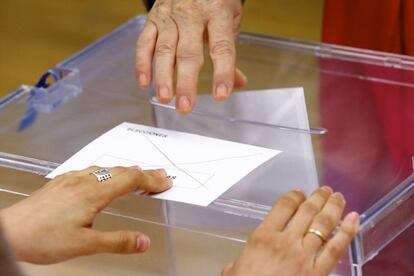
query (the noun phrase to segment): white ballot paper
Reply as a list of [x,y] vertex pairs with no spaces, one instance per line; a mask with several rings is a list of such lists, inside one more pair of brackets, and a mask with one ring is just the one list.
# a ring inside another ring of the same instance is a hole
[[281,151],[186,133],[124,122],[110,130],[93,141],[70,158],[46,177],[51,178],[72,170],[80,170],[93,165],[102,167],[125,166],[132,166],[137,165],[144,169],[153,169],[164,168],[173,182],[173,187],[165,192],[150,196],[157,198],[182,202],[204,206],[208,205],[223,193],[256,168],[281,152]]

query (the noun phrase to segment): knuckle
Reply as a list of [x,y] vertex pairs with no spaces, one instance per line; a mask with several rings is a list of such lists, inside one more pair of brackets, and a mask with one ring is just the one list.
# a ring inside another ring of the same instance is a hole
[[129,248],[129,240],[130,242],[129,236],[127,233],[123,232],[119,232],[117,236],[116,241],[114,244],[114,248],[113,248],[115,252],[126,252]]
[[321,213],[315,219],[315,223],[316,223],[322,227],[324,229],[330,230],[332,229],[336,226],[335,219],[331,216],[327,214]]
[[150,17],[149,18],[150,22],[154,24],[157,28],[163,30],[163,29],[167,29],[173,25],[175,24],[173,18],[171,17],[171,13],[169,9],[167,8],[163,8],[148,16]]
[[175,54],[174,53],[175,49],[174,45],[169,43],[166,43],[162,42],[164,43],[159,43],[159,45],[157,45],[156,51],[156,55],[160,56],[169,55]]
[[155,19],[160,17],[161,16],[169,14],[171,11],[170,6],[165,3],[159,3],[150,11],[149,16],[150,17]]
[[201,54],[191,49],[182,49],[177,52],[177,60],[180,61],[186,61],[191,62],[200,66],[204,63],[204,58],[203,54]]
[[315,204],[309,201],[304,203],[303,203],[300,208],[305,214],[312,216],[316,215],[320,210],[320,208]]
[[215,42],[214,41],[210,50],[210,55],[214,58],[221,56],[233,56],[235,53],[234,45],[233,44],[230,40],[224,39],[220,40]]
[[180,1],[176,3],[175,3],[173,7],[173,13],[180,16],[185,15],[189,15],[193,13],[198,8],[196,3],[193,2],[195,1]]
[[255,246],[268,245],[270,245],[273,241],[274,238],[272,234],[264,228],[260,228],[255,231],[254,231],[249,240],[250,243]]
[[73,186],[83,182],[83,180],[84,180],[82,176],[74,175],[70,176],[64,178],[66,179],[62,179],[62,182],[61,182],[63,186]]
[[334,259],[339,259],[341,256],[344,250],[343,246],[339,244],[335,243],[332,243],[328,245],[327,244],[326,249],[329,253]]
[[136,47],[138,51],[142,51],[150,49],[151,43],[151,42],[154,38],[151,34],[147,33],[145,33],[146,28],[149,28],[149,26],[146,26],[139,36],[136,42]]
[[128,174],[127,176],[132,180],[130,181],[134,184],[138,184],[136,183],[143,184],[139,182],[144,182],[141,176],[142,172],[137,170],[131,170],[126,173]]

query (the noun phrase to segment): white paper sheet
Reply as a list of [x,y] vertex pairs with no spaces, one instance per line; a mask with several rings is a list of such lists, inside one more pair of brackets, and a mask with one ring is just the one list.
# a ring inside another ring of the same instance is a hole
[[186,133],[128,123],[122,123],[96,139],[86,146],[51,173],[46,177],[51,178],[71,170],[79,170],[94,165],[102,167],[125,166],[139,165],[143,169],[164,168],[173,180],[173,187],[167,191],[152,196],[157,198],[182,202],[204,206],[208,205],[224,192],[257,167],[282,152],[275,150]]

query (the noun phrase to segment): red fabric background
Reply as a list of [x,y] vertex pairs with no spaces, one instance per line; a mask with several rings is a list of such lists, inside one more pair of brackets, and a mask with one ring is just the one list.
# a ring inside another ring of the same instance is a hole
[[[357,190],[362,197],[369,199],[370,189],[391,183],[384,171],[395,171],[399,178],[396,184],[412,173],[411,158],[414,154],[414,92],[413,88],[370,82],[358,82],[354,80],[347,82],[335,83],[335,76],[321,75],[320,86],[321,124],[328,129],[328,134],[322,144],[323,149],[324,179],[329,184],[341,186],[348,185],[350,190]],[[325,0],[322,37],[323,42],[408,55],[414,55],[414,0]],[[414,238],[410,237],[404,240],[400,239],[394,242],[372,261],[364,267],[364,275],[414,275],[414,252],[411,248],[414,244]],[[401,82],[414,83],[413,75],[401,71],[387,72],[383,71]],[[354,68],[364,73],[382,69],[361,65]],[[326,61],[321,61],[322,69],[333,65]],[[349,174],[356,177],[342,177]],[[362,104],[365,108],[355,107]],[[334,109],[336,116],[331,116]],[[406,231],[413,232],[412,227]]]

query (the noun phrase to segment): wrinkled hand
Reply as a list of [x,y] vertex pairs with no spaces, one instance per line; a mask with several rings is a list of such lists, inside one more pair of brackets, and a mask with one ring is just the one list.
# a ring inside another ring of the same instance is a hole
[[[178,112],[185,114],[191,112],[195,104],[196,93],[199,73],[204,62],[204,42],[208,43],[211,57],[214,67],[213,85],[212,89],[215,99],[220,100],[227,99],[234,88],[240,88],[246,83],[247,79],[235,66],[236,53],[235,48],[235,39],[238,33],[242,14],[241,0],[157,0],[149,14],[147,21],[137,43],[137,56],[136,68],[137,78],[141,86],[146,88],[152,80],[152,62],[154,58],[155,70],[155,84],[158,100],[162,103],[169,103],[176,92],[176,107]],[[177,73],[176,86],[174,90],[173,80],[175,68]]]
[[339,222],[345,206],[345,200],[340,193],[333,193],[329,187],[323,187],[318,189],[306,200],[304,193],[300,191],[292,191],[279,198],[268,215],[252,234],[241,254],[235,262],[227,266],[223,271],[223,276],[262,275],[272,275],[297,276],[301,275],[314,276],[329,275],[335,267],[355,235],[359,227],[359,216],[354,211],[346,216],[336,234],[324,245],[320,237],[307,231],[311,228],[321,231],[325,237],[329,236]]
[[144,252],[149,248],[150,242],[149,238],[140,232],[128,231],[101,232],[91,228],[97,214],[108,205],[114,199],[137,189],[141,189],[150,192],[161,192],[171,187],[171,181],[167,179],[163,170],[142,171],[136,167],[127,168],[121,167],[108,168],[114,177],[104,182],[98,182],[94,175],[89,174],[99,168],[91,167],[85,170],[70,172],[57,177],[27,198],[12,206],[1,211],[1,219],[6,237],[19,260],[39,264],[46,264],[58,262],[79,256],[106,252],[123,254]]

